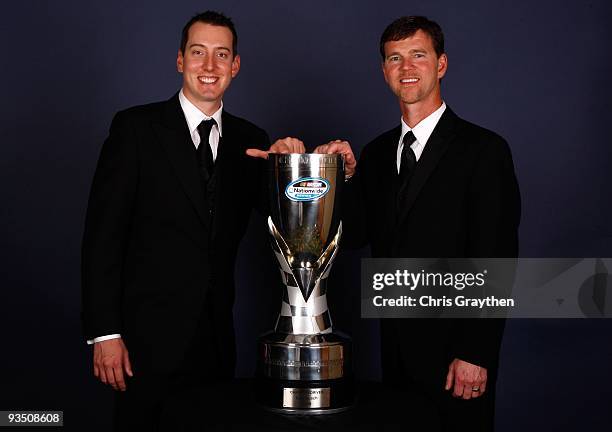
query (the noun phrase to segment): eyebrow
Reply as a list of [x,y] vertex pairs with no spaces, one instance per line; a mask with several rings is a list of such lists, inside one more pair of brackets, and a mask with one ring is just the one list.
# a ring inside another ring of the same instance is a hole
[[[420,48],[413,48],[415,49],[411,49],[407,52],[410,54],[419,53],[427,54],[428,51],[426,49]],[[398,55],[398,56],[402,56],[402,54],[400,52],[396,51],[394,51],[385,56],[385,60],[386,59],[390,57]]]
[[[206,48],[206,46],[202,44],[198,43],[194,43],[190,45],[189,48],[198,47]],[[230,52],[232,51],[228,48],[223,46],[219,47],[215,47],[214,49],[219,50],[224,50]]]

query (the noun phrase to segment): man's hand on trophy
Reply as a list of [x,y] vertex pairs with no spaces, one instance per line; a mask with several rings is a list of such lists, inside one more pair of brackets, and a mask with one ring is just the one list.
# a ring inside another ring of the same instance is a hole
[[121,338],[117,338],[94,343],[93,354],[93,364],[94,374],[102,383],[111,385],[116,390],[125,391],[127,386],[124,377],[124,372],[132,378],[133,374],[127,348]]
[[254,157],[268,159],[268,153],[281,153],[285,154],[294,153],[305,153],[305,147],[303,142],[296,138],[288,137],[286,138],[277,140],[267,151],[251,148],[246,151],[247,155]]
[[335,140],[328,143],[318,146],[314,151],[314,153],[325,154],[341,154],[344,156],[345,166],[345,177],[348,179],[355,173],[357,162],[350,145],[348,141],[339,140]]

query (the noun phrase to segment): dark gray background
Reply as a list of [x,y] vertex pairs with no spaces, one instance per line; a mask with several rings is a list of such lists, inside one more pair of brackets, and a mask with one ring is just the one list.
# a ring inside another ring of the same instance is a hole
[[[446,34],[449,69],[442,86],[444,99],[460,116],[500,133],[511,144],[522,195],[521,256],[564,257],[612,256],[611,154],[607,120],[610,114],[610,7],[605,0],[560,2],[490,1],[447,2],[374,1],[292,1],[130,2],[22,1],[3,4],[0,39],[3,54],[0,164],[1,296],[0,409],[64,409],[66,426],[108,429],[111,394],[91,377],[91,354],[80,334],[79,252],[87,195],[98,154],[114,112],[129,106],[168,98],[181,87],[175,61],[182,25],[192,14],[207,8],[222,10],[236,20],[243,68],[225,98],[226,109],[265,127],[273,139],[289,135],[301,137],[309,147],[337,138],[350,139],[357,152],[378,134],[398,124],[400,116],[397,103],[382,79],[377,43],[381,32],[396,16],[422,13],[440,22]],[[498,430],[607,430],[611,424],[612,322],[605,320],[516,320],[508,323],[498,384]],[[261,216],[255,218],[240,254],[237,317],[240,376],[252,373],[256,335],[272,326],[281,300],[276,290],[278,274],[271,259]],[[337,326],[354,334],[359,378],[379,379],[377,322],[359,319],[358,256],[367,252],[344,252],[332,273],[331,310]]]

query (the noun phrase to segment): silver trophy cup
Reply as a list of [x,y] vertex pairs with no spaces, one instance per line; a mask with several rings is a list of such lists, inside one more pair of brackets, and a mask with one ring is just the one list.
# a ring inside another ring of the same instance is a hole
[[281,309],[274,330],[260,337],[259,345],[257,397],[265,407],[285,413],[307,413],[318,414],[338,412],[351,406],[354,398],[350,338],[337,332],[332,332],[332,322],[327,304],[326,281],[337,253],[342,230],[340,218],[340,194],[344,179],[344,163],[341,155],[301,154],[269,154],[269,182],[271,213],[268,223],[272,247],[277,258],[284,287]]

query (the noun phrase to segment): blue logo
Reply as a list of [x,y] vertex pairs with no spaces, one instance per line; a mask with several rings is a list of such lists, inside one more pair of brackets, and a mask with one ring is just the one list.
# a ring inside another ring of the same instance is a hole
[[303,177],[292,182],[285,188],[285,195],[291,200],[301,202],[316,201],[325,195],[330,190],[330,184],[326,179],[318,177]]

